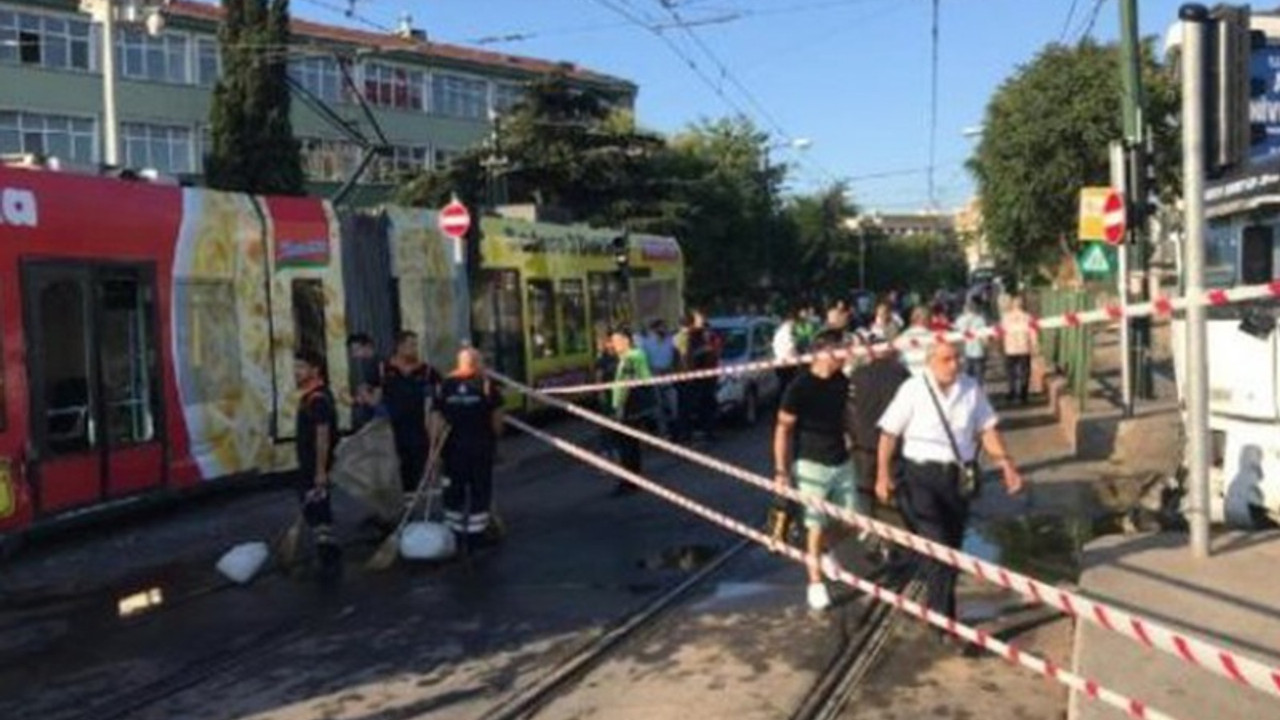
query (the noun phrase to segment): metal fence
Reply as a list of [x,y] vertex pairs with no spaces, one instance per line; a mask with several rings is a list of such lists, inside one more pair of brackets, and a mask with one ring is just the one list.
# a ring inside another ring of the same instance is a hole
[[[1067,380],[1072,393],[1078,400],[1079,408],[1083,411],[1088,400],[1093,352],[1093,326],[1045,330],[1040,334],[1040,353],[1050,367],[1061,373]],[[1041,290],[1033,293],[1029,299],[1030,311],[1041,317],[1054,316],[1069,312],[1077,312],[1094,309],[1096,305],[1095,296],[1087,291],[1075,290]]]

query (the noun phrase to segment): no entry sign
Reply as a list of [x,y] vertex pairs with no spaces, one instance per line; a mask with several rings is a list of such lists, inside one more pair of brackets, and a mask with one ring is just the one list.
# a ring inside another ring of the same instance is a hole
[[1113,245],[1118,245],[1122,243],[1125,235],[1125,210],[1122,196],[1118,192],[1112,191],[1107,196],[1104,206],[1104,230],[1106,242]]
[[439,229],[447,236],[459,240],[465,236],[471,225],[471,216],[465,205],[455,198],[440,210],[438,220]]

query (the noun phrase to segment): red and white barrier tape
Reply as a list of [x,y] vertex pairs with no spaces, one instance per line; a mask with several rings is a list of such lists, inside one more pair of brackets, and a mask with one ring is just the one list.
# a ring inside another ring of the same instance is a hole
[[[1149,302],[1128,305],[1127,309],[1115,303],[1093,310],[1067,313],[1043,319],[1030,314],[1027,326],[1034,331],[1079,327],[1087,325],[1116,322],[1126,318],[1151,316],[1165,318],[1194,304],[1216,307],[1253,300],[1280,298],[1280,280],[1268,284],[1244,286],[1228,290],[1209,290],[1195,303],[1188,297],[1175,298],[1161,297]],[[540,389],[548,394],[577,395],[620,387],[634,387],[671,384],[709,378],[728,377],[811,363],[816,354],[808,353],[794,358],[751,362],[701,370],[679,372],[651,378]],[[919,349],[938,343],[952,343],[1002,337],[1007,331],[1003,325],[995,325],[979,331],[941,331],[924,334],[901,336],[890,342],[871,345],[862,340],[823,352],[842,359],[863,356],[874,350],[891,345],[898,349]]]
[[1071,616],[1125,636],[1147,647],[1173,655],[1192,665],[1275,697],[1280,697],[1280,669],[1139,616],[1045,583],[831,503],[802,495],[792,488],[778,486],[773,480],[717,459],[650,435],[612,419],[535,390],[498,373],[489,371],[494,379],[547,404],[636,439],[672,454],[791,500],[848,524],[873,533],[900,545]]
[[[960,623],[921,604],[840,568],[828,577],[853,587],[880,602],[889,604],[954,636],[1074,690],[1125,712],[1128,716],[1142,720],[1174,720],[1170,715],[1063,668],[1050,661],[993,637],[985,631]],[[508,424],[576,458],[634,484],[659,497],[802,564],[808,562],[805,553],[734,518],[709,508],[600,457],[578,446],[544,432],[514,418],[506,418]]]

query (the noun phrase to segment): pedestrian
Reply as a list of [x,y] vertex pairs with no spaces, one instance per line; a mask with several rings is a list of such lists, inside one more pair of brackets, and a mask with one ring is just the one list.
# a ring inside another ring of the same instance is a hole
[[365,425],[377,416],[382,406],[380,371],[373,339],[367,333],[357,333],[350,336],[347,343],[349,358],[351,395],[352,399],[352,431],[357,432]]
[[[625,385],[626,381],[651,379],[652,375],[644,352],[638,348],[633,347],[631,335],[627,329],[623,327],[615,330],[610,338],[618,362],[611,402],[615,418],[630,427],[646,432],[651,431],[657,404],[653,386],[649,385],[630,387]],[[638,439],[627,434],[617,433],[615,442],[619,455],[619,463],[626,469],[639,474],[642,469],[641,443]],[[621,494],[636,491],[637,487],[627,481],[619,480],[615,492]]]
[[900,335],[898,344],[902,351],[902,360],[909,371],[914,375],[920,375],[925,370],[928,347],[932,342],[934,333],[928,328],[929,316],[925,308],[916,306],[911,312],[911,325]]
[[967,334],[963,345],[964,351],[964,373],[976,379],[980,384],[984,382],[986,374],[986,357],[988,340],[980,335],[987,329],[987,323],[976,302],[970,298],[965,305],[964,312],[957,318],[955,330]]
[[889,344],[878,344],[871,347],[871,360],[855,369],[850,379],[846,417],[846,428],[855,470],[859,481],[858,490],[864,507],[871,508],[874,514],[874,486],[878,473],[878,453],[880,434],[878,423],[902,384],[912,376],[899,360],[897,349]]
[[[929,348],[927,370],[903,383],[878,424],[882,432],[879,443],[876,496],[886,504],[896,489],[898,507],[914,533],[951,548],[960,549],[968,519],[970,502],[979,489],[978,464],[979,443],[1002,473],[1002,481],[1009,495],[1020,493],[1024,482],[997,429],[998,419],[983,388],[976,380],[959,372],[959,353],[954,346],[942,342]],[[922,556],[929,608],[950,618],[956,619],[956,569]],[[901,468],[895,462],[901,441]],[[899,470],[900,480],[895,483],[895,470]]]
[[[595,383],[612,383],[617,375],[618,361],[612,345],[610,333],[603,329],[598,329],[596,339],[596,357],[593,370]],[[599,442],[600,454],[610,460],[616,459],[617,450],[613,432],[601,428]],[[599,393],[598,402],[601,413],[607,416],[613,416],[612,397],[612,389],[605,389]]]
[[333,585],[341,578],[341,550],[333,530],[334,523],[330,497],[329,471],[332,467],[335,447],[338,439],[338,428],[334,398],[326,383],[324,361],[316,352],[300,349],[294,356],[294,377],[300,395],[295,418],[295,445],[297,468],[294,484],[301,506],[302,514],[315,542],[321,584]]
[[[797,345],[795,333],[797,313],[793,310],[787,310],[782,321],[775,331],[771,341],[773,360],[782,362],[794,360],[797,355]],[[776,371],[779,379],[780,388],[785,392],[785,390],[797,373],[797,367],[793,364],[779,366]]]
[[1032,355],[1038,351],[1038,336],[1036,331],[1031,325],[1031,317],[1023,308],[1023,301],[1021,295],[1014,295],[1010,300],[1009,307],[1000,320],[1003,332],[1003,348],[1008,379],[1008,402],[1016,401],[1024,405],[1028,403],[1031,361]]
[[[718,412],[716,394],[719,378],[711,376],[686,381],[679,386],[686,392],[677,400],[684,418],[681,424],[687,429],[700,431],[706,441],[714,441]],[[691,371],[713,370],[719,366],[719,339],[707,325],[705,314],[700,310],[690,311],[684,346],[684,369]]]
[[[828,329],[815,336],[811,351],[815,355],[807,371],[798,374],[784,394],[778,412],[773,445],[776,486],[781,489],[795,486],[805,498],[824,501],[858,512],[867,511],[858,501],[854,470],[850,460],[844,432],[848,380],[841,371],[843,362],[831,352],[841,345],[841,335],[836,331]],[[831,550],[839,540],[839,530],[826,515],[806,506],[805,513],[807,565],[807,603],[812,610],[825,610],[832,601],[822,577],[839,569]]]
[[493,470],[503,419],[501,393],[484,373],[482,356],[474,348],[464,348],[457,353],[457,367],[440,382],[434,406],[450,429],[443,450],[444,473],[449,479],[443,498],[446,525],[453,531],[461,547],[471,549],[488,543],[492,538]]
[[429,432],[427,424],[427,406],[441,380],[439,372],[419,358],[417,333],[403,329],[396,334],[396,352],[382,365],[382,396],[391,421],[400,470],[403,491],[407,494],[414,492],[419,485],[425,468],[429,445]]
[[[653,375],[657,377],[668,375],[675,371],[677,362],[677,353],[674,339],[669,335],[665,321],[661,319],[655,319],[650,322],[649,331],[642,339],[641,346]],[[675,387],[669,383],[653,387],[659,404],[655,416],[659,433],[666,437],[672,434],[677,404]]]
[[937,300],[932,304],[931,313],[928,323],[929,329],[934,332],[946,332],[951,330],[951,321],[948,312],[948,307],[945,298],[941,300]]
[[889,301],[879,303],[876,307],[873,320],[868,329],[867,339],[872,342],[889,342],[894,340],[904,327],[901,317],[897,315]]

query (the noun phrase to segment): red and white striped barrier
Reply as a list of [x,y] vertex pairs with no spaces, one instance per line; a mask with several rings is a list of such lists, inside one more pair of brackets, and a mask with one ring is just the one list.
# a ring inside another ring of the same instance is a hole
[[[1268,284],[1245,286],[1229,289],[1210,290],[1198,299],[1160,297],[1149,302],[1133,304],[1124,309],[1118,304],[1109,304],[1101,308],[1082,312],[1069,312],[1049,318],[1040,318],[1031,314],[1028,324],[1033,331],[1079,327],[1087,325],[1117,322],[1125,318],[1153,316],[1164,320],[1192,305],[1200,305],[1216,307],[1254,300],[1280,298],[1280,280]],[[808,353],[794,358],[751,362],[708,369],[674,373],[652,378],[540,389],[541,392],[559,395],[578,395],[621,387],[633,387],[670,384],[715,377],[743,375],[774,369],[811,363],[816,354]],[[951,331],[900,337],[890,342],[870,345],[863,340],[822,352],[841,359],[859,357],[890,345],[900,350],[921,348],[940,343],[951,343],[1003,337],[1007,330],[1001,325],[995,325],[980,331]]]
[[1139,616],[1048,584],[825,501],[804,496],[792,488],[780,486],[769,478],[645,433],[615,420],[530,388],[499,373],[489,371],[495,380],[545,403],[685,459],[811,508],[830,517],[880,536],[895,543],[1071,616],[1127,637],[1145,646],[1177,657],[1190,664],[1280,699],[1280,669]]
[[[853,587],[880,602],[890,604],[904,612],[967,642],[1044,677],[1113,707],[1138,720],[1175,720],[1170,715],[1059,666],[1050,661],[993,637],[987,632],[956,621],[900,594],[841,569],[827,575],[832,579]],[[653,494],[731,531],[765,546],[773,552],[804,564],[807,560],[804,552],[738,520],[709,508],[600,457],[591,452],[513,418],[506,418],[508,424],[580,460],[634,484]]]

